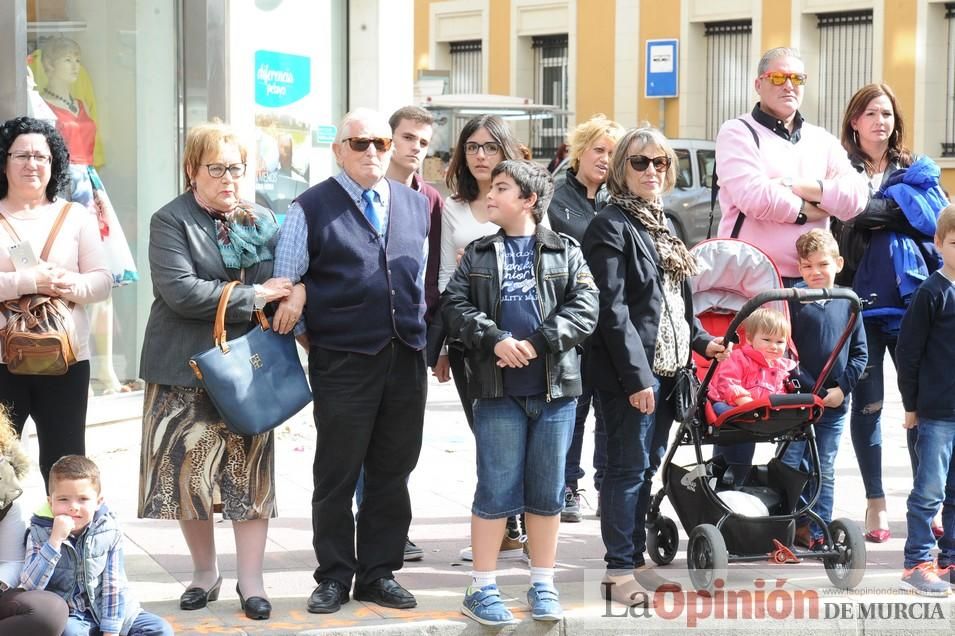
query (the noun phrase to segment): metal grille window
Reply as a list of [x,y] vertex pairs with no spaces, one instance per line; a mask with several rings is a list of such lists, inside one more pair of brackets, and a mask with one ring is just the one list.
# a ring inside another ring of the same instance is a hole
[[942,143],[942,157],[955,157],[955,3],[945,3],[945,14],[948,38],[947,47],[947,78],[945,110],[945,137]]
[[[553,105],[562,110],[568,110],[568,36],[564,34],[545,36],[535,36],[531,39],[534,56],[534,103]],[[559,145],[564,142],[567,132],[567,115],[557,115],[540,120],[540,125],[533,127],[531,144],[533,156],[539,158],[546,158],[554,155]]]
[[752,81],[752,72],[749,66],[752,24],[748,19],[744,21],[712,22],[704,24],[707,50],[706,79],[706,131],[708,138],[715,139],[720,126],[723,122],[749,110],[750,88]]
[[820,38],[819,59],[819,124],[838,137],[844,112],[850,98],[859,88],[872,81],[872,10],[822,14],[817,15]]
[[482,64],[482,40],[477,40],[450,42],[451,67],[450,72],[450,92],[456,94],[477,94],[482,92],[483,77]]

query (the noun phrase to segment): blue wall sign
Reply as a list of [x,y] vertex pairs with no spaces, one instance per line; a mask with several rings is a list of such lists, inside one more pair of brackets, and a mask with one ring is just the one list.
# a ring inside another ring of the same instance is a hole
[[255,54],[255,103],[260,106],[275,108],[289,105],[308,95],[310,91],[311,70],[309,57],[263,50],[257,50]]
[[678,39],[658,39],[656,40],[647,40],[645,54],[646,63],[645,68],[645,98],[666,98],[678,96]]

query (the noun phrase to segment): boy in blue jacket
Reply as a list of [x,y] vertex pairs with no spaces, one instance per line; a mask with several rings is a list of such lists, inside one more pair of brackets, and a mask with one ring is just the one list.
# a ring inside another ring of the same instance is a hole
[[[904,548],[904,567],[902,587],[927,596],[947,596],[951,594],[950,581],[939,576],[955,563],[955,464],[952,460],[955,447],[955,376],[951,371],[955,353],[955,206],[949,204],[938,217],[934,244],[941,254],[943,266],[928,277],[916,291],[901,323],[896,352],[898,383],[905,412],[904,425],[906,429],[917,428],[918,433],[915,451],[918,459],[913,487],[907,501],[907,536]],[[939,549],[938,564],[933,561],[931,552],[936,542],[930,524],[941,505],[944,535],[937,542]]]
[[48,504],[32,517],[20,586],[26,590],[45,589],[61,596],[69,606],[69,617],[64,636],[88,636],[95,633],[104,636],[171,636],[175,633],[165,620],[142,610],[129,593],[123,561],[123,535],[115,519],[103,502],[99,469],[93,461],[79,455],[67,455],[55,462],[50,471]]

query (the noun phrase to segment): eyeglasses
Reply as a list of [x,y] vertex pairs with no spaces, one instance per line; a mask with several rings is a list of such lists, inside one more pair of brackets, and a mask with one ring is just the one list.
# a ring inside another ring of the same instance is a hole
[[482,148],[486,156],[495,155],[501,151],[501,144],[491,141],[481,144],[474,142],[469,142],[465,143],[465,153],[471,155],[476,155]]
[[38,164],[45,165],[49,165],[52,160],[52,156],[36,153],[7,153],[8,156],[11,157],[12,161],[21,164],[25,164],[32,160]]
[[372,143],[377,152],[386,152],[392,147],[392,140],[387,138],[373,137],[375,138],[355,137],[342,139],[343,143],[347,142],[351,149],[356,152],[365,152]]
[[778,71],[774,71],[772,72],[766,72],[759,76],[760,79],[769,79],[773,86],[783,86],[788,79],[794,87],[805,85],[808,76],[803,73],[785,73]]
[[627,157],[627,160],[635,171],[642,172],[647,170],[651,163],[657,172],[664,172],[669,169],[671,162],[670,158],[666,156],[660,156],[652,158],[642,155],[632,155]]
[[231,176],[236,179],[243,177],[246,171],[246,163],[240,163],[227,165],[219,163],[212,163],[210,164],[203,164],[207,169],[209,176],[213,178],[222,178],[227,170]]

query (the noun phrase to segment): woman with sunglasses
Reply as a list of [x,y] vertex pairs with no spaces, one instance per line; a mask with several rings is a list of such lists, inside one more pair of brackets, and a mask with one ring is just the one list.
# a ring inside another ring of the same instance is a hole
[[589,374],[602,409],[607,436],[607,465],[600,492],[601,526],[607,572],[601,591],[606,598],[631,606],[645,603],[647,598],[638,585],[645,564],[646,522],[651,482],[665,452],[674,415],[670,399],[676,373],[686,363],[691,349],[708,357],[727,355],[721,339],[714,339],[702,329],[693,312],[688,278],[698,272],[695,258],[669,228],[662,206],[662,196],[674,187],[677,159],[665,135],[653,128],[630,129],[617,144],[607,182],[610,203],[598,213],[585,232],[583,250],[600,293],[600,311],[597,329],[591,339]]
[[253,328],[252,312],[287,296],[291,290],[290,280],[272,278],[274,248],[278,226],[272,212],[241,198],[238,191],[247,167],[247,150],[233,131],[221,123],[199,124],[187,134],[183,163],[186,190],[151,216],[149,239],[149,259],[155,296],[146,327],[141,360],[141,376],[146,382],[143,411],[139,501],[139,518],[178,520],[192,558],[192,581],[180,598],[180,609],[197,610],[218,599],[222,581],[214,541],[214,512],[220,510],[232,523],[236,547],[237,593],[247,618],[268,619],[272,610],[263,583],[263,561],[269,518],[276,516],[273,432],[247,437],[230,431],[187,363],[192,356],[209,348],[219,299],[227,282],[238,280],[226,308],[226,329],[233,339]]
[[[869,84],[858,90],[849,101],[842,124],[841,141],[857,171],[865,176],[869,186],[869,200],[862,212],[849,222],[833,221],[832,230],[837,238],[845,264],[843,271],[835,277],[838,284],[852,287],[865,299],[871,291],[864,279],[872,278],[865,273],[857,279],[856,273],[863,261],[883,260],[881,253],[870,249],[870,245],[882,242],[891,231],[914,237],[919,236],[895,201],[875,195],[895,170],[908,167],[917,159],[904,143],[904,122],[891,88],[884,84]],[[867,541],[881,543],[890,538],[885,495],[882,484],[882,450],[881,419],[885,388],[883,370],[884,356],[888,352],[894,365],[899,318],[905,307],[898,295],[886,289],[862,312],[868,350],[868,363],[852,395],[850,425],[852,441],[866,492],[865,535]],[[917,427],[908,431],[908,445],[914,471],[917,460],[914,454]],[[942,533],[938,524],[933,521],[933,530],[939,538]],[[882,278],[892,281],[895,277],[891,273]],[[886,253],[884,263],[892,261]],[[922,242],[932,241],[923,235]]]

